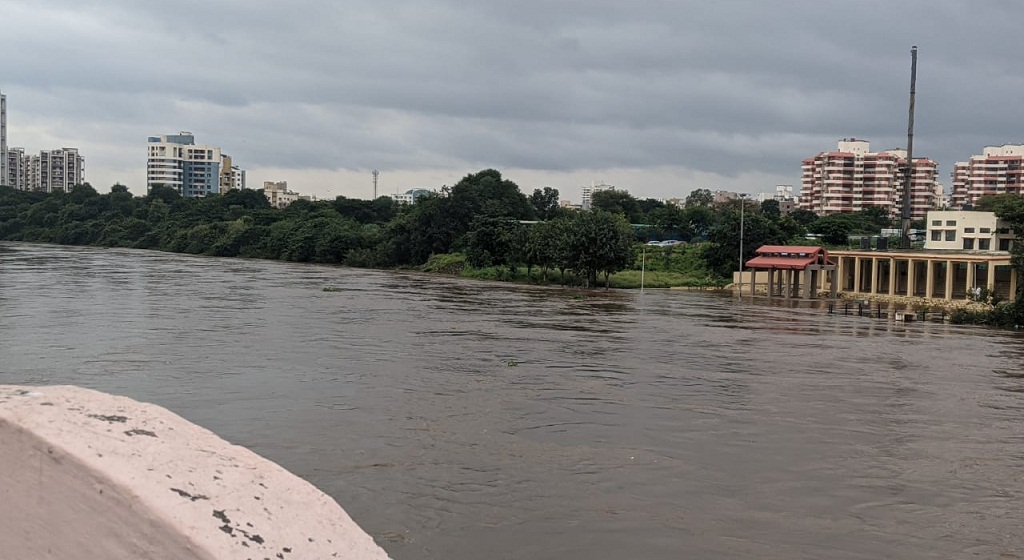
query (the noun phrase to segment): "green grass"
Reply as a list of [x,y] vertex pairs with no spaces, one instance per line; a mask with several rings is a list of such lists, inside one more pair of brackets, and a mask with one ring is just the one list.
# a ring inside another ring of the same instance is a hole
[[[696,287],[718,288],[724,285],[723,281],[714,279],[707,275],[695,275],[691,273],[648,271],[643,274],[643,284],[645,288]],[[639,289],[641,285],[641,271],[632,270],[616,273],[610,276],[610,284],[612,288],[623,289]]]

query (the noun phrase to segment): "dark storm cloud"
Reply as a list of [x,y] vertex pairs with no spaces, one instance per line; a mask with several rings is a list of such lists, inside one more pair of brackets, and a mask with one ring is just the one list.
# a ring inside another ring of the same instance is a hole
[[377,166],[392,168],[489,165],[556,171],[674,166],[726,176],[755,171],[797,177],[800,159],[834,147],[837,138],[867,137],[878,150],[905,145],[911,43],[921,47],[915,153],[939,160],[943,173],[987,144],[1023,141],[1018,27],[1024,6],[1014,2],[907,1],[842,3],[813,1],[747,2],[495,1],[203,2],[188,0],[162,4],[112,0],[88,2],[0,3],[0,48],[19,55],[4,58],[0,84],[11,96],[12,137],[20,121],[45,118],[102,134],[104,122],[121,137],[95,140],[137,152],[144,136],[190,129],[243,160],[267,166],[338,169]]

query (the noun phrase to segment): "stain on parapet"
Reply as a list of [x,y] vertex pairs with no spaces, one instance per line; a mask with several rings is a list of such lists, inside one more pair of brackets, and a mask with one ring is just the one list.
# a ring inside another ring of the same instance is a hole
[[186,491],[180,489],[174,488],[169,489],[183,497],[187,498],[191,501],[204,500],[208,500],[210,497],[203,495],[193,495]]
[[89,414],[88,417],[96,419],[110,423],[123,423],[127,422],[128,418],[124,416],[114,415],[109,415]]
[[133,429],[123,432],[129,436],[142,435],[156,438],[158,436],[152,431],[146,430],[135,428],[137,429]]

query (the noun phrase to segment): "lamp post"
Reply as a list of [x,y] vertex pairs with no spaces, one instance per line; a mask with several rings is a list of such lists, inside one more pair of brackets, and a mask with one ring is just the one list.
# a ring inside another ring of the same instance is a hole
[[739,280],[738,284],[739,288],[739,295],[742,299],[743,287],[743,252],[744,230],[744,224],[745,202],[746,194],[739,194],[741,209],[740,236],[739,243]]

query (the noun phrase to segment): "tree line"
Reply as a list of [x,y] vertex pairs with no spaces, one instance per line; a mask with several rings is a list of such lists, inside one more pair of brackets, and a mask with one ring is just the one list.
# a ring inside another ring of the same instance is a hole
[[744,259],[750,259],[761,244],[807,244],[806,234],[817,233],[828,244],[845,244],[849,233],[873,233],[892,224],[877,208],[846,215],[821,217],[802,209],[783,216],[776,201],[730,200],[716,203],[709,189],[693,190],[681,207],[612,190],[595,193],[590,211],[568,210],[559,206],[559,192],[547,186],[528,195],[493,168],[467,175],[454,185],[404,206],[385,196],[371,201],[340,197],[325,201],[297,200],[284,209],[271,208],[261,190],[236,190],[203,198],[182,198],[173,187],[155,187],[145,196],[135,197],[122,185],[115,185],[104,195],[85,183],[66,193],[43,194],[0,187],[0,239],[63,244],[137,248],[216,256],[257,258],[383,268],[425,266],[433,258],[456,254],[469,267],[495,270],[498,278],[514,278],[520,270],[538,281],[574,282],[593,287],[620,271],[640,268],[642,242],[670,239],[688,243],[685,248],[650,248],[653,260],[643,262],[647,269],[674,272],[723,284],[737,268],[742,214]]

